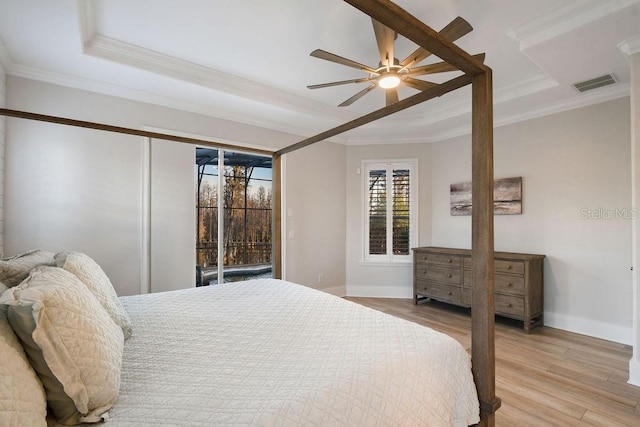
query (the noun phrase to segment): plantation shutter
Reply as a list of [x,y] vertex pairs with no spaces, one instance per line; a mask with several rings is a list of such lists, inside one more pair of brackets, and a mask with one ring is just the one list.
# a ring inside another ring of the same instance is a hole
[[372,163],[365,165],[367,184],[366,226],[365,259],[371,261],[393,261],[395,257],[404,258],[409,257],[413,238],[412,234],[415,226],[412,222],[415,210],[412,199],[414,190],[412,181],[414,164],[410,162],[399,162],[397,163]]
[[392,232],[393,246],[392,250],[394,255],[409,255],[410,247],[410,171],[407,169],[393,169],[393,207],[392,216],[393,225]]
[[387,251],[387,206],[386,199],[387,193],[386,170],[371,170],[369,173],[369,254],[374,255],[386,255]]

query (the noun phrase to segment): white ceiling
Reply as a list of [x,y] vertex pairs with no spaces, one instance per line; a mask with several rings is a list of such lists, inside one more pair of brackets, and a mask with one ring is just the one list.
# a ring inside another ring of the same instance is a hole
[[[28,0],[0,0],[0,60],[10,74],[148,102],[306,136],[310,136],[385,106],[382,88],[371,92],[349,107],[336,107],[364,87],[356,84],[312,90],[306,85],[367,76],[364,72],[308,56],[317,47],[376,68],[379,58],[370,18],[341,0]],[[496,126],[629,95],[629,73],[628,52],[640,51],[640,0],[396,0],[397,4],[438,31],[458,15],[465,18],[475,29],[455,43],[472,54],[486,52],[485,63],[493,69]],[[422,141],[435,141],[470,132],[470,91],[468,87],[341,135],[333,140],[353,144]],[[610,73],[615,75],[619,83],[580,94],[571,84]],[[402,59],[417,47],[400,36],[396,42],[396,56]],[[428,78],[436,82],[447,80],[456,74],[446,73]],[[409,88],[400,88],[400,99],[416,93]],[[423,63],[440,61],[433,56]]]

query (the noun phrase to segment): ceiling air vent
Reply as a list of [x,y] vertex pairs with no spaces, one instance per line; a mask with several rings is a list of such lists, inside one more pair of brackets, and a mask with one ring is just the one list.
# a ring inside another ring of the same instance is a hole
[[579,92],[585,92],[591,90],[608,85],[616,83],[616,77],[612,74],[607,74],[596,78],[581,82],[575,83],[574,86]]

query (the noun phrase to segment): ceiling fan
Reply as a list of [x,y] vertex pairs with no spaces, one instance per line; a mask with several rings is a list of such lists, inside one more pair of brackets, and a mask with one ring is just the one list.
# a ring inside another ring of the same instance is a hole
[[[432,54],[421,46],[401,61],[394,57],[394,42],[397,37],[397,33],[372,18],[373,27],[380,55],[380,61],[378,67],[374,68],[320,49],[311,52],[311,56],[354,68],[367,72],[370,76],[361,78],[306,86],[310,89],[315,89],[355,83],[370,83],[367,87],[339,105],[340,107],[349,106],[378,86],[386,90],[386,106],[399,101],[398,86],[403,85],[421,91],[437,86],[438,84],[415,78],[417,76],[458,70],[455,67],[445,62],[441,62],[420,66],[415,66]],[[474,30],[470,24],[461,17],[457,17],[438,33],[450,41],[454,41]],[[479,54],[473,56],[483,63],[485,54]]]

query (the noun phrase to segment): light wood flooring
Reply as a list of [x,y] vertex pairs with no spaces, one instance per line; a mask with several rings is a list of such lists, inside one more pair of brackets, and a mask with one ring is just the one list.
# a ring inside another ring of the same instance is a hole
[[[535,329],[530,335],[525,334],[520,323],[500,318],[496,323],[496,395],[502,399],[502,406],[496,414],[496,426],[640,426],[640,388],[627,384],[628,374],[628,363],[633,353],[630,346],[545,327]],[[347,299],[364,305],[432,328],[447,334],[458,340],[469,352],[471,345],[469,310],[432,301],[422,302],[417,306],[407,299],[359,298],[352,297]]]

